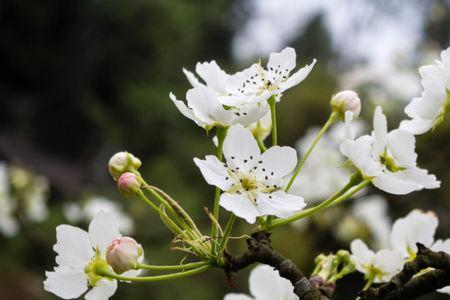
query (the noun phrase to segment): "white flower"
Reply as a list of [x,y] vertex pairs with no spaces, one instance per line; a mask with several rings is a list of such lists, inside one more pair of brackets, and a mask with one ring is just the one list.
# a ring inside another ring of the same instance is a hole
[[251,104],[229,107],[226,109],[222,103],[221,103],[215,90],[210,87],[202,86],[198,86],[189,90],[186,95],[187,105],[182,101],[177,99],[175,95],[170,92],[170,97],[180,112],[186,117],[192,120],[199,126],[206,129],[209,129],[215,126],[228,126],[236,124],[248,125],[257,121],[268,112],[268,106],[266,103],[262,104]]
[[253,269],[249,278],[249,288],[253,297],[250,297],[244,294],[229,293],[224,298],[224,300],[298,300],[299,298],[293,292],[294,288],[290,281],[280,276],[278,271],[274,270],[272,267],[265,265],[260,265]]
[[279,95],[288,89],[298,84],[306,78],[311,71],[316,62],[315,58],[312,63],[300,69],[291,75],[290,74],[294,69],[296,65],[296,53],[293,48],[287,47],[279,53],[271,53],[267,65],[267,69],[264,69],[258,62],[248,68],[229,77],[227,89],[228,96],[222,97],[222,103],[233,106],[237,104],[253,102],[263,102],[273,95]]
[[366,224],[373,238],[376,248],[380,249],[389,247],[389,236],[391,228],[391,221],[388,215],[388,206],[385,198],[379,195],[372,195],[360,198],[355,203],[353,207],[352,213],[357,219]]
[[412,119],[403,121],[399,127],[414,134],[422,134],[435,127],[441,123],[450,108],[450,48],[441,52],[441,61],[437,61],[436,64],[423,66],[418,70],[422,78],[422,85],[424,89],[420,97],[415,98],[409,103],[405,109],[405,113]]
[[19,225],[17,221],[14,216],[14,212],[16,208],[16,203],[12,197],[10,193],[10,189],[9,172],[6,163],[0,162],[0,230],[5,236],[10,237],[16,235],[19,230]]
[[110,213],[114,219],[118,222],[120,232],[127,234],[131,234],[134,229],[134,224],[133,220],[129,217],[117,203],[103,196],[94,196],[87,199],[85,203],[81,205],[77,203],[66,203],[63,207],[63,212],[68,221],[74,223],[78,222],[82,220],[92,220],[96,214],[102,211]]
[[379,283],[389,281],[394,275],[400,271],[403,265],[404,261],[400,252],[385,249],[381,250],[376,253],[369,249],[365,243],[361,240],[357,239],[352,242],[350,247],[352,253],[351,258],[355,265],[357,270],[365,275],[366,279],[371,279],[375,283]]
[[[57,242],[54,247],[54,251],[58,254],[55,259],[57,264],[53,271],[46,272],[47,279],[44,282],[44,289],[53,293],[59,297],[65,299],[72,299],[80,297],[83,294],[91,287],[92,289],[84,295],[86,300],[105,300],[110,298],[115,292],[117,288],[117,281],[101,277],[91,271],[93,264],[101,264],[109,269],[105,257],[107,248],[114,239],[120,236],[117,224],[111,214],[102,211],[97,214],[91,222],[89,226],[89,232],[80,229],[69,225],[60,225],[56,228],[57,234]],[[124,276],[136,276],[141,272],[138,270],[133,270],[124,273]]]
[[415,138],[410,132],[400,129],[396,129],[388,132],[387,127],[387,120],[380,107],[377,107],[374,114],[374,130],[371,136],[365,135],[356,139],[351,135],[341,144],[340,149],[343,154],[359,169],[364,177],[371,180],[374,185],[380,189],[389,193],[396,194],[405,194],[426,188],[429,189],[440,187],[440,183],[434,175],[428,174],[427,170],[416,167],[417,154],[415,152]]
[[201,83],[193,73],[183,68],[183,71],[187,78],[190,83],[194,88],[199,86],[201,87],[207,86],[211,88],[216,92],[218,96],[224,96],[228,94],[227,90],[227,86],[230,75],[229,75],[218,66],[215,60],[209,62],[197,63],[196,66],[196,72],[205,83]]
[[224,191],[220,198],[220,205],[227,210],[232,212],[237,216],[243,218],[250,223],[254,223],[257,216],[273,215],[280,217],[287,217],[306,206],[302,197],[285,193],[281,188],[283,177],[291,173],[297,164],[297,155],[295,150],[289,147],[283,147],[275,146],[270,148],[262,154],[249,129],[246,129],[240,125],[236,125],[230,128],[224,142],[223,153],[226,159],[226,164],[220,162],[216,156],[210,155],[206,156],[204,161],[194,157],[194,162],[199,168],[203,176],[208,183],[217,187]]
[[[450,239],[444,240],[446,241],[440,240],[435,241],[435,237],[434,237],[439,221],[436,215],[432,212],[424,212],[417,209],[409,213],[406,217],[396,220],[393,226],[390,238],[391,240],[391,245],[393,249],[400,252],[406,260],[411,260],[415,258],[418,250],[416,244],[420,243],[434,251],[442,251],[450,254]],[[450,286],[445,287],[445,288],[438,290],[440,292],[450,294]]]
[[330,99],[330,104],[333,110],[338,113],[343,117],[345,116],[345,111],[349,111],[353,113],[354,117],[358,117],[361,111],[361,101],[357,93],[353,91],[349,90],[344,90],[332,96],[331,101]]

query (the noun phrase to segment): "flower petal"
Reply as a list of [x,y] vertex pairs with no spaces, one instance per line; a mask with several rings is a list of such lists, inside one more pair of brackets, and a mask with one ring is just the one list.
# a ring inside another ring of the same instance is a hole
[[184,116],[193,121],[199,126],[201,127],[205,127],[206,125],[203,121],[196,117],[191,109],[187,107],[185,103],[182,101],[177,99],[175,95],[172,93],[170,93],[169,96],[177,108]]
[[79,272],[55,271],[57,272],[46,272],[46,279],[44,282],[44,289],[56,295],[61,298],[66,299],[73,299],[77,298],[83,294],[88,288],[88,282],[87,277],[83,271]]
[[288,73],[289,72],[295,68],[296,64],[296,53],[294,49],[290,47],[287,47],[278,53],[271,53],[269,57],[269,60],[267,66],[268,69],[271,70],[279,69],[283,71],[283,73],[286,69]]
[[63,265],[68,265],[70,262],[70,260],[76,260],[82,263],[88,263],[91,259],[93,257],[94,253],[92,246],[91,241],[87,232],[76,227],[68,225],[59,225],[56,229],[57,242],[53,248],[55,252],[59,254],[57,260],[58,264]]
[[415,140],[414,135],[409,132],[402,130],[397,129],[390,132],[387,137],[387,146],[393,157],[400,167],[408,168],[416,166],[417,155],[415,152]]
[[188,80],[192,87],[203,86],[205,85],[201,83],[200,82],[196,76],[191,72],[188,70],[184,68],[183,67],[183,72]]
[[439,188],[441,183],[441,182],[437,180],[435,175],[431,174],[428,174],[428,170],[422,169],[415,167],[416,168],[412,168],[404,170],[402,172],[409,180],[413,181],[422,186],[422,188],[430,189]]
[[414,191],[420,190],[424,187],[414,181],[409,179],[404,173],[403,171],[395,172],[391,172],[385,169],[382,173],[372,180],[373,185],[382,190],[388,193],[399,195],[404,195],[410,193]]
[[270,194],[262,193],[257,193],[257,206],[259,211],[261,215],[274,215],[281,218],[285,218],[290,216],[304,208],[306,204],[303,198],[299,196],[285,193],[285,192],[280,190],[274,192]]
[[373,260],[375,256],[375,253],[371,250],[368,247],[362,240],[358,239],[357,239],[353,241],[352,242],[350,246],[351,252],[352,253],[351,258],[354,262],[358,271],[365,274],[367,271],[367,266],[372,264]]
[[220,198],[219,204],[225,209],[233,213],[237,216],[244,219],[249,223],[252,224],[256,221],[256,217],[261,216],[256,206],[246,195],[242,194],[235,194],[223,193]]
[[210,62],[197,63],[196,68],[196,73],[206,82],[207,86],[211,87],[215,90],[220,93],[226,94],[227,83],[229,75],[224,72],[217,64],[215,60],[213,60]]
[[207,183],[219,187],[222,191],[227,191],[233,184],[232,180],[229,179],[228,168],[224,167],[223,163],[219,161],[217,157],[212,155],[205,156],[205,160],[201,160],[197,158],[194,158],[194,162],[200,170]]
[[448,254],[450,254],[450,239],[446,239],[448,240],[438,240],[432,245],[430,249],[434,251],[440,251],[444,252]]
[[96,286],[91,289],[85,296],[85,300],[107,300],[112,296],[113,296],[117,288],[117,282],[118,281],[114,280],[103,279],[98,282]]
[[375,267],[383,271],[381,278],[376,278],[376,283],[385,282],[389,281],[394,275],[400,271],[403,266],[405,261],[401,252],[384,249],[379,251],[375,255],[373,263]]
[[228,165],[231,169],[238,170],[244,172],[251,170],[256,163],[257,163],[260,156],[260,150],[250,130],[238,124],[231,127],[228,131],[227,137],[225,139],[223,147],[223,153],[226,159]]
[[281,93],[303,81],[309,74],[312,70],[317,61],[316,59],[313,59],[312,63],[303,67],[290,76],[286,81],[282,82],[279,86],[279,93]]
[[111,244],[112,240],[120,236],[118,225],[117,221],[111,213],[103,211],[101,211],[95,215],[89,226],[89,235],[92,243],[94,247],[99,249],[105,255],[106,248]]
[[279,146],[273,146],[266,151],[262,154],[258,163],[257,168],[255,171],[255,175],[260,178],[264,178],[267,180],[270,178],[281,178],[291,173],[295,168],[297,164],[297,154],[296,150],[290,147],[286,146],[281,147]]
[[293,287],[290,281],[280,276],[278,271],[267,265],[260,265],[253,269],[250,275],[249,280],[249,287],[252,294],[257,300],[279,300],[299,299],[293,292]]
[[222,105],[219,101],[215,92],[212,88],[206,87],[198,87],[191,89],[187,92],[186,97],[188,105],[191,109],[196,118],[197,118],[207,125],[215,125],[218,123],[222,125],[229,125],[232,118],[232,113],[224,109]]
[[253,300],[255,299],[244,294],[228,293],[230,294],[225,295],[224,299],[222,300]]

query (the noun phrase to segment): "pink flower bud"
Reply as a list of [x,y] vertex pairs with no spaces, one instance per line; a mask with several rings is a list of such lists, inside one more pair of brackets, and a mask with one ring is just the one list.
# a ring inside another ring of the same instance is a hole
[[130,172],[126,172],[122,174],[118,180],[118,186],[119,190],[122,194],[130,196],[136,194],[140,189],[141,185],[141,181],[136,174]]
[[142,164],[140,160],[132,154],[125,151],[123,152],[119,152],[112,156],[108,164],[108,168],[109,172],[116,182],[120,176],[125,172],[136,172],[141,165]]
[[133,238],[127,237],[120,237],[113,240],[107,249],[106,255],[106,259],[108,263],[118,275],[129,270],[137,268],[138,260],[143,254],[142,246],[136,242]]
[[331,98],[330,104],[333,110],[338,113],[343,119],[346,111],[351,111],[356,119],[358,117],[361,111],[361,101],[356,92],[348,90],[346,90],[338,93]]

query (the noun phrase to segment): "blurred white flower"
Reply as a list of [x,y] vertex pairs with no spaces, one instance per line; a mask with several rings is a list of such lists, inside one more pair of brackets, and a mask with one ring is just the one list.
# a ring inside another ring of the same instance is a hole
[[110,213],[118,223],[120,231],[126,234],[131,234],[134,229],[134,223],[132,219],[123,211],[119,204],[103,196],[95,196],[88,199],[83,203],[81,205],[77,203],[73,202],[64,204],[63,208],[63,212],[68,221],[72,223],[76,223],[82,220],[88,221],[92,219],[95,215],[101,211],[104,211]]
[[362,240],[358,239],[352,242],[350,247],[352,253],[351,258],[355,265],[357,270],[365,275],[365,278],[375,283],[379,283],[389,281],[394,275],[400,271],[403,265],[404,261],[400,252],[385,249],[381,250],[376,253],[369,249],[365,243]]
[[297,154],[293,148],[275,146],[270,148],[262,154],[250,130],[238,125],[234,125],[229,130],[223,146],[223,153],[226,159],[226,164],[220,162],[216,156],[210,155],[206,156],[204,161],[194,157],[195,163],[208,183],[217,187],[224,191],[220,198],[220,205],[227,210],[231,211],[237,216],[243,218],[249,223],[254,223],[257,216],[274,215],[280,217],[287,217],[300,210],[306,205],[302,197],[285,193],[282,189],[283,177],[293,171],[297,162]]
[[10,237],[16,235],[19,230],[19,225],[17,221],[14,216],[14,212],[16,208],[16,203],[12,197],[10,193],[10,187],[9,172],[8,167],[6,163],[0,162],[0,230],[5,236]]
[[[53,271],[47,271],[44,286],[45,290],[53,293],[59,297],[65,299],[74,299],[79,297],[90,288],[93,288],[85,294],[85,300],[107,300],[114,294],[117,288],[117,281],[104,278],[95,273],[95,267],[100,265],[112,272],[113,271],[106,261],[105,257],[107,248],[115,238],[120,237],[119,230],[115,219],[111,214],[104,212],[100,212],[94,217],[89,226],[89,233],[79,228],[68,225],[60,225],[56,228],[57,236],[57,242],[54,247],[54,251],[57,253],[56,260],[57,265]],[[141,270],[133,270],[124,273],[124,276],[137,276]]]
[[386,199],[379,195],[371,195],[358,199],[354,204],[352,210],[352,214],[362,223],[366,224],[372,236],[376,248],[381,249],[389,247],[389,238],[391,227],[391,221],[388,215],[388,207]]
[[229,293],[224,298],[224,300],[298,300],[299,298],[294,293],[294,288],[290,281],[280,276],[278,271],[267,265],[261,265],[254,268],[251,272],[249,278],[249,288],[253,298],[244,294]]
[[435,127],[443,121],[446,113],[450,110],[450,48],[441,52],[441,61],[437,61],[435,65],[430,65],[422,66],[419,70],[422,80],[422,85],[424,89],[420,97],[414,98],[405,109],[405,113],[412,119],[401,121],[400,129],[406,130],[414,134],[422,134]]
[[272,124],[271,115],[269,111],[268,113],[256,122],[251,124],[249,126],[255,139],[260,140],[258,141],[263,141],[270,135],[272,127]]
[[[426,188],[429,189],[440,187],[440,183],[434,175],[428,174],[427,170],[416,167],[417,154],[415,152],[415,138],[410,132],[400,129],[396,129],[388,132],[386,118],[382,111],[381,107],[377,107],[375,111],[373,124],[374,130],[371,136],[367,135],[362,136],[356,139],[351,134],[340,146],[341,151],[360,171],[365,178],[370,179],[375,186],[386,192],[394,194],[405,194]],[[346,131],[351,132],[351,128]]]

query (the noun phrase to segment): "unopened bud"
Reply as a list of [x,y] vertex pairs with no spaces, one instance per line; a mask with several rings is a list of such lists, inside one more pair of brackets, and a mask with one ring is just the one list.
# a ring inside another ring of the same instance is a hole
[[132,154],[125,151],[119,152],[112,156],[108,164],[108,168],[109,172],[116,182],[120,176],[125,172],[135,172],[142,164],[140,160]]
[[140,189],[141,185],[141,181],[139,177],[135,174],[130,172],[126,172],[122,174],[118,180],[118,186],[119,190],[122,194],[130,196],[136,194]]
[[113,240],[107,249],[106,255],[106,259],[108,263],[118,275],[129,270],[136,269],[139,262],[139,258],[143,255],[143,251],[141,245],[136,242],[133,238],[127,237],[120,237]]
[[346,111],[351,111],[356,119],[358,117],[361,111],[361,101],[356,92],[348,90],[344,90],[331,97],[330,104],[334,112],[338,113],[341,118],[344,119]]

